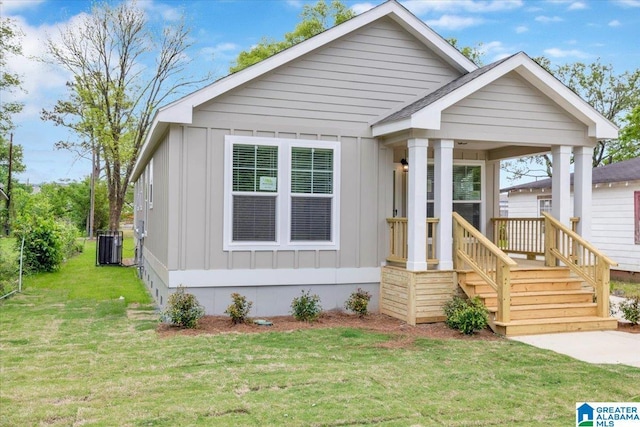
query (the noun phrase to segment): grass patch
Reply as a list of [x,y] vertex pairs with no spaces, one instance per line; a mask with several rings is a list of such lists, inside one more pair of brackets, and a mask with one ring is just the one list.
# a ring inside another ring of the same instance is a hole
[[184,335],[161,338],[155,332],[148,305],[129,304],[144,290],[135,276],[122,278],[122,286],[114,295],[107,286],[120,271],[134,273],[133,269],[94,267],[91,248],[85,247],[85,253],[65,264],[59,273],[31,277],[25,292],[0,304],[0,425],[79,425],[176,426],[281,425],[306,426],[381,425],[507,426],[536,424],[558,426],[575,424],[575,401],[639,401],[640,369],[618,365],[593,365],[509,340],[483,341],[417,339],[410,348],[383,348],[394,336],[344,328],[306,330],[260,334]]
[[[135,303],[148,304],[152,301],[149,295],[136,276],[136,271],[135,267],[95,266],[96,254],[96,242],[89,240],[83,241],[84,251],[70,259],[56,272],[35,274],[24,278],[24,283],[26,287],[42,289],[62,290],[66,292],[68,299],[90,299],[97,300],[116,299],[123,295],[127,303]],[[133,257],[133,238],[124,238],[123,257]]]
[[640,283],[636,283],[619,281],[611,281],[611,290],[612,294],[614,294],[625,297],[629,298],[635,296],[640,296]]

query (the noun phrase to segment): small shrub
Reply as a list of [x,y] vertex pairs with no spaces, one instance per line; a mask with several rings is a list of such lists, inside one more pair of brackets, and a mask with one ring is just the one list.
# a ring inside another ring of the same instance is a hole
[[371,298],[371,294],[365,291],[358,287],[357,291],[352,293],[347,301],[346,300],[345,307],[346,309],[352,311],[362,317],[368,314],[368,304]]
[[320,299],[318,295],[310,295],[310,291],[302,291],[302,295],[293,299],[292,304],[291,302],[292,313],[295,319],[301,321],[314,322],[319,316],[322,309],[320,303]]
[[170,323],[179,327],[192,329],[196,327],[199,319],[204,316],[204,309],[199,303],[196,297],[192,294],[186,293],[184,286],[179,286],[176,291],[176,292],[170,295],[167,301],[167,305],[163,313]]
[[233,324],[238,324],[247,322],[247,317],[253,303],[251,301],[247,301],[245,296],[241,295],[238,293],[232,293],[231,296],[233,303],[227,307],[225,311],[231,318]]
[[488,310],[477,297],[471,300],[466,300],[456,296],[444,305],[443,309],[447,318],[445,323],[451,328],[459,330],[463,333],[469,335],[473,334],[477,331],[486,328],[488,324]]
[[24,269],[29,272],[50,272],[58,270],[64,258],[63,242],[59,223],[50,218],[34,217],[29,225],[29,229],[21,229],[16,231],[16,247],[19,252],[22,240],[22,236],[26,234],[24,249]]
[[624,301],[619,304],[619,308],[622,313],[623,317],[633,325],[636,325],[640,323],[640,296],[635,296]]

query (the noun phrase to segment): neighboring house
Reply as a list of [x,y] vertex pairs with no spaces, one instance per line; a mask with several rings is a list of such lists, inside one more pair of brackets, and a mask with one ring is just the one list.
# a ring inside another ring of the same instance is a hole
[[[591,242],[619,264],[615,269],[623,271],[640,273],[640,157],[599,167],[592,170],[593,200],[591,211]],[[506,188],[500,191],[508,193],[508,209],[510,217],[524,217],[539,216],[543,212],[551,212],[552,205],[551,192],[551,179],[543,179],[538,181]],[[572,190],[574,177],[572,173],[571,178]],[[573,198],[573,190],[570,197]]]
[[[459,214],[482,233],[492,235],[492,218],[500,213],[499,180],[501,159],[553,151],[556,175],[554,216],[569,224],[569,165],[572,152],[582,181],[574,207],[579,213],[590,207],[590,160],[597,139],[617,138],[617,128],[522,52],[479,68],[396,1],[389,1],[295,46],[159,109],[133,171],[138,256],[142,277],[160,306],[180,284],[189,288],[210,313],[222,314],[237,291],[254,302],[252,315],[261,316],[289,313],[291,300],[307,288],[321,297],[323,309],[342,308],[350,293],[360,288],[373,293],[372,308],[404,317],[403,302],[428,301],[430,306],[407,317],[409,323],[442,319],[441,306],[457,289],[451,236]],[[391,278],[405,291],[410,288],[409,297],[379,290]],[[426,290],[412,291],[416,283],[428,284]]]

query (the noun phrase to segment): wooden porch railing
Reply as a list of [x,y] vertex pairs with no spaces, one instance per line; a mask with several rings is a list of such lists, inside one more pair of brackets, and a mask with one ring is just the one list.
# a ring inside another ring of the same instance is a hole
[[619,265],[604,255],[575,232],[564,225],[547,213],[543,213],[545,224],[545,244],[546,248],[545,255],[545,265],[554,267],[559,259],[573,272],[581,277],[595,289],[597,304],[597,313],[599,317],[609,317],[609,293],[610,267]]
[[[406,263],[408,256],[408,223],[407,218],[396,217],[387,219],[390,232],[390,241],[389,254],[386,260],[391,262]],[[426,218],[427,234],[426,251],[428,264],[438,264],[438,260],[435,242],[437,230],[438,218]]]
[[[500,218],[491,218],[493,225],[493,241],[503,252],[531,255],[545,255],[545,250],[544,225],[545,221],[544,217],[518,218],[498,217]],[[571,217],[572,231],[576,232],[576,226],[579,221],[578,217]]]
[[497,311],[495,320],[499,322],[510,322],[510,290],[510,269],[518,264],[508,256],[499,248],[458,214],[453,212],[453,233],[454,269],[464,269],[465,263],[493,288],[497,294]]

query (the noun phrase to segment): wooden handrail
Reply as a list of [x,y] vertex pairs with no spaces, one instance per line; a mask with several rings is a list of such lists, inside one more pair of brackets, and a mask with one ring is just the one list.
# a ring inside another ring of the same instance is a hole
[[513,260],[455,211],[453,215],[454,237],[454,257],[455,269],[461,269],[467,264],[497,292],[497,306],[496,321],[506,323],[510,321],[510,287],[510,269],[518,264]]
[[547,266],[555,266],[558,260],[562,261],[570,270],[581,277],[589,284],[595,288],[596,296],[598,317],[609,317],[609,293],[610,267],[619,265],[609,258],[575,232],[547,213],[543,213],[545,221],[545,262]]
[[503,252],[523,254],[534,256],[544,254],[544,247],[543,230],[544,218],[540,217],[523,218],[505,217],[491,218],[494,233],[493,241]]
[[[401,217],[395,217],[386,219],[390,233],[389,245],[389,254],[386,260],[391,262],[406,263],[408,256],[408,222],[407,218]],[[438,230],[436,225],[440,222],[438,218],[426,218],[427,232],[426,252],[428,264],[436,264],[440,261],[437,256],[437,249],[435,243]],[[431,244],[428,242],[431,238]]]

